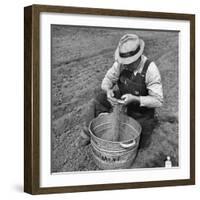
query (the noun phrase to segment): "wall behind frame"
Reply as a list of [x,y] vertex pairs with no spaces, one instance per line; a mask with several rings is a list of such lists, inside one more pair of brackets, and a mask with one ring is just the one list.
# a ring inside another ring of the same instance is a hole
[[[196,185],[194,186],[156,188],[150,189],[139,189],[99,192],[93,192],[69,194],[44,195],[36,197],[23,193],[23,7],[32,4],[45,4],[69,6],[90,7],[109,8],[153,11],[168,12],[187,13],[196,14],[196,55],[200,54],[200,51],[197,44],[200,44],[200,7],[197,0],[175,0],[171,1],[167,0],[141,0],[137,1],[133,0],[125,0],[121,1],[111,0],[104,1],[100,0],[69,0],[67,1],[63,0],[51,1],[47,0],[33,1],[28,0],[20,1],[9,0],[2,2],[0,16],[1,27],[0,36],[1,59],[0,88],[1,93],[0,104],[1,112],[0,116],[1,128],[0,153],[1,164],[0,165],[0,175],[1,199],[9,198],[10,199],[18,199],[22,200],[35,198],[42,199],[68,199],[72,200],[85,198],[89,200],[98,199],[96,200],[107,199],[148,199],[172,199],[177,198],[182,200],[187,199],[197,199],[200,194],[200,137],[198,133],[200,130],[200,125],[196,124]],[[197,66],[200,66],[200,58],[196,56],[196,102],[200,102],[200,88],[200,71]],[[200,106],[196,103],[196,122],[200,121]]]

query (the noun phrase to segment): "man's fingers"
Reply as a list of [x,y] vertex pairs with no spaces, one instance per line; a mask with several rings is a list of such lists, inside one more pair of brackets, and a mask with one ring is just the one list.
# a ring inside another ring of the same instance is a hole
[[108,99],[108,100],[113,107],[115,104],[114,102]]
[[114,97],[114,95],[113,91],[109,91],[108,93],[107,91],[107,97],[110,98]]
[[118,100],[115,98],[109,97],[108,99],[113,102],[116,102]]
[[118,103],[116,98],[114,98],[110,97],[109,99],[108,97],[108,101],[112,104],[110,105],[114,105]]
[[123,100],[118,100],[117,103],[120,104],[125,104],[125,101]]
[[125,100],[127,97],[127,95],[122,95],[121,98],[123,100]]

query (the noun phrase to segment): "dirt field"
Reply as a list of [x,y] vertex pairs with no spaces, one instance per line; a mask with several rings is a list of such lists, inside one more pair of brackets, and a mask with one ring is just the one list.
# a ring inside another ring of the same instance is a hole
[[157,109],[159,123],[152,134],[150,139],[148,148],[139,150],[137,157],[131,168],[161,167],[164,166],[164,161],[167,155],[171,156],[173,166],[178,166],[178,33],[173,32],[128,30],[122,29],[110,29],[79,27],[59,26],[53,25],[52,28],[52,118],[52,164],[52,172],[82,171],[87,170],[99,170],[92,159],[90,146],[84,147],[80,147],[76,145],[85,116],[87,105],[94,96],[94,92],[99,90],[101,82],[107,70],[111,67],[114,60],[114,52],[120,38],[126,33],[133,33],[137,34],[144,40],[146,45],[144,54],[156,63],[161,73],[164,92],[164,104],[162,108]]

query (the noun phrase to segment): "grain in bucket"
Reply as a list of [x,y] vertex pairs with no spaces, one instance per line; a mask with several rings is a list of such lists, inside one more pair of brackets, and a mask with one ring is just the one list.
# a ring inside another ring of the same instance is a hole
[[[121,112],[113,110],[115,111],[113,113],[109,113],[101,114],[90,122],[89,129],[91,136],[91,145],[93,158],[97,166],[101,169],[120,169],[129,168],[133,162],[136,156],[140,138],[141,130],[141,125],[137,121],[130,117],[129,117]],[[117,123],[117,129],[115,128]],[[117,113],[117,118],[115,117]],[[116,135],[116,130],[118,132]]]

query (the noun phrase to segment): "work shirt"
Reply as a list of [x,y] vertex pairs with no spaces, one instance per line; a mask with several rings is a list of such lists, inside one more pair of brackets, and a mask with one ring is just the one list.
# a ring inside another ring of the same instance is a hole
[[[155,63],[151,62],[148,68],[146,73],[145,80],[146,87],[148,91],[148,95],[146,96],[140,96],[140,106],[142,107],[146,107],[153,108],[162,106],[163,100],[163,91],[162,86],[160,73]],[[112,89],[113,87],[117,82],[119,78],[123,66],[119,64],[119,63],[115,61],[113,65],[107,72],[102,82],[101,87],[103,90],[107,91],[108,89]],[[147,59],[143,54],[141,57],[141,61],[138,66],[136,70],[133,71],[134,75],[138,74],[136,73],[141,73],[144,66],[144,64]]]

